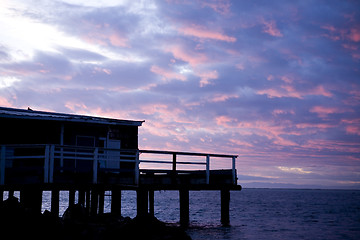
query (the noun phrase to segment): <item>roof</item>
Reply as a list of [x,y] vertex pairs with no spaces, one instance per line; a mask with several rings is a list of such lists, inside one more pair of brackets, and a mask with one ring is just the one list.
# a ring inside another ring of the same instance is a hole
[[72,122],[89,123],[107,125],[120,125],[137,126],[141,126],[144,121],[123,120],[99,117],[71,114],[59,113],[40,111],[29,110],[10,108],[0,107],[0,118],[11,118],[24,119],[43,120],[47,120],[65,122]]

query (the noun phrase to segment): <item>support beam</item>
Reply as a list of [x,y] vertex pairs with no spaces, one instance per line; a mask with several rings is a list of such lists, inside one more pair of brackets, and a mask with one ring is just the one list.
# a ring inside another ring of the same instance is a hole
[[230,222],[229,215],[230,195],[230,191],[227,189],[222,189],[221,192],[221,224],[224,226],[229,226]]
[[0,193],[0,208],[2,208],[3,200],[4,189],[3,191],[1,188]]
[[179,192],[180,208],[180,225],[183,227],[187,227],[189,224],[189,190],[185,189],[181,189]]
[[111,213],[121,215],[121,190],[118,188],[114,188],[112,189],[111,200]]
[[94,187],[91,191],[91,201],[90,199],[91,204],[90,211],[90,215],[94,216],[97,215],[98,205],[98,198],[99,194],[98,193],[98,189],[94,189]]
[[149,190],[149,212],[151,216],[154,216],[154,190]]
[[5,166],[6,158],[5,160],[6,156],[6,148],[5,146],[1,146],[0,161],[0,185],[4,185],[5,183],[5,170],[6,164]]
[[86,209],[85,207],[87,215],[90,215],[90,189],[86,190]]
[[83,190],[79,190],[78,193],[78,204],[83,205],[81,206],[85,207],[85,200],[86,192]]
[[138,189],[137,192],[137,216],[145,216],[148,212],[148,191],[143,189]]
[[98,212],[99,214],[103,214],[104,212],[104,204],[105,196],[105,192],[102,188],[99,192],[99,208]]
[[69,190],[69,207],[73,206],[75,203],[75,195],[76,191],[74,190]]
[[56,216],[59,216],[59,202],[60,198],[59,197],[59,192],[61,192],[57,189],[53,189],[51,192],[51,213]]
[[41,213],[42,203],[42,191],[40,188],[32,187],[28,187],[23,189],[20,191],[20,201],[23,205],[26,208],[34,212],[35,213]]

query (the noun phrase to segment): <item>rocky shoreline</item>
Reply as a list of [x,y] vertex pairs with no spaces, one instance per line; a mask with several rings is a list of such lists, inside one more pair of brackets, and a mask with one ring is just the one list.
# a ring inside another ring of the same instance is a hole
[[139,216],[132,219],[128,217],[107,213],[96,216],[86,216],[84,207],[76,204],[66,210],[63,217],[54,216],[51,212],[46,211],[42,214],[33,212],[25,208],[21,205],[16,197],[10,197],[2,203],[0,210],[0,217],[1,235],[6,236],[11,239],[22,239],[26,238],[43,239],[64,239],[75,240],[85,239],[89,240],[112,239],[128,239],[171,240],[192,240],[181,227],[174,226],[170,226],[150,215]]

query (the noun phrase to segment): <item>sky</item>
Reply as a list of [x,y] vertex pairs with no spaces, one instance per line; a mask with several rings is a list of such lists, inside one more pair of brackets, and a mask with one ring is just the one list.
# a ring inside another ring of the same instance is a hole
[[[47,0],[2,0],[0,4],[0,106],[58,112],[91,115],[122,119],[145,120],[139,131],[139,148],[229,154],[239,155],[236,162],[239,183],[244,187],[271,187],[360,188],[360,1],[350,0],[278,0],[274,1],[262,0],[208,0],[148,0],[144,1],[130,0]],[[211,168],[226,168],[229,164],[213,158]]]

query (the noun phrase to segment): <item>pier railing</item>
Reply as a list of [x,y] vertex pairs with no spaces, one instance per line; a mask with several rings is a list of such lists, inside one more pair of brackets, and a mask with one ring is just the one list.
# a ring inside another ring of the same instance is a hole
[[[218,164],[210,165],[210,159],[216,159],[220,158],[229,162],[231,166],[232,184],[236,185],[237,178],[235,161],[238,156],[232,155],[186,152],[147,150],[115,149],[95,147],[86,147],[59,145],[34,145],[1,145],[0,160],[0,185],[11,183],[19,184],[22,183],[43,183],[66,182],[67,180],[84,182],[97,183],[107,180],[112,177],[113,181],[128,179],[135,185],[139,185],[141,175],[147,172],[173,174],[190,173],[196,170],[201,170],[205,171],[205,183],[210,185],[210,179],[211,169]],[[179,157],[188,157],[192,160],[180,160]],[[182,166],[190,166],[190,168]]]

